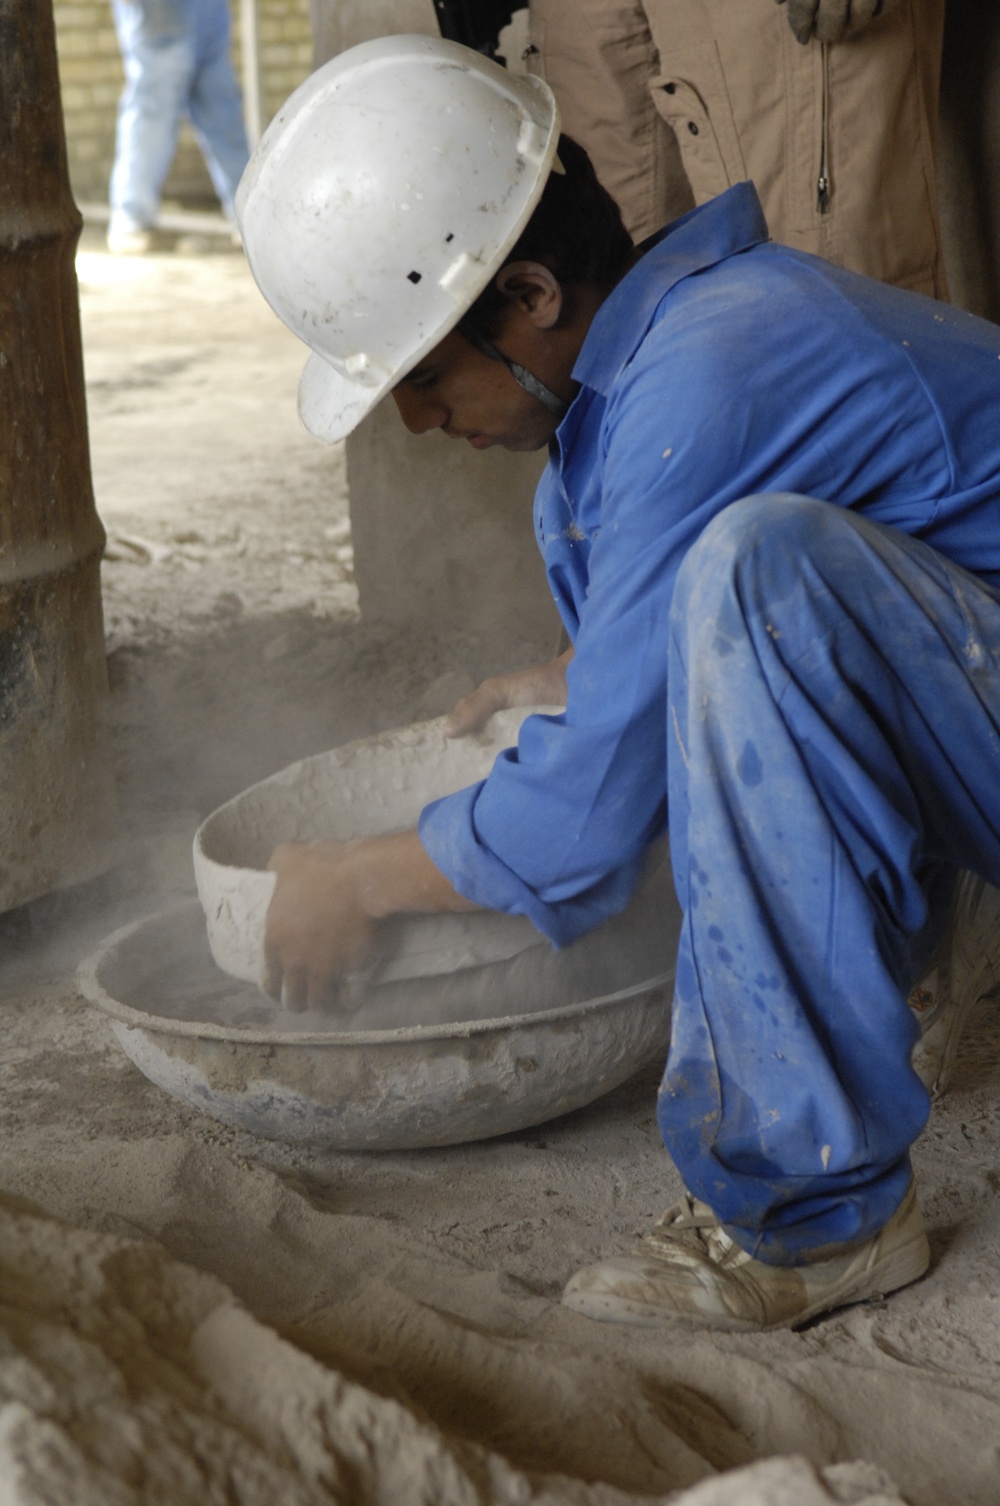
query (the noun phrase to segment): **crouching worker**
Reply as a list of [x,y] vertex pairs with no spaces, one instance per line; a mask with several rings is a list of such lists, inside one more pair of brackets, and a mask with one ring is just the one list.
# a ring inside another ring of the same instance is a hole
[[[769,1329],[910,1283],[927,1269],[928,1249],[908,1159],[930,1101],[910,1062],[917,1028],[906,1000],[944,929],[959,869],[1000,882],[1000,330],[924,297],[888,288],[770,242],[753,187],[739,184],[635,249],[581,149],[562,138],[548,90],[440,39],[390,37],[339,56],[294,94],[263,139],[240,189],[237,210],[252,270],[271,305],[312,350],[299,391],[302,420],[322,440],[340,439],[386,394],[414,433],[437,429],[476,448],[550,449],[534,517],[552,588],[573,645],[562,716],[532,717],[485,781],[427,807],[417,831],[348,843],[281,847],[266,940],[273,990],[291,1006],[320,1003],[364,957],[380,919],[393,913],[491,908],[527,916],[560,947],[625,906],[648,847],[669,822],[674,880],[684,916],[659,1124],[689,1192],[633,1253],[576,1274],[563,1300],[591,1318]],[[490,683],[457,712],[459,731],[502,702],[529,701],[564,684],[561,664]]]

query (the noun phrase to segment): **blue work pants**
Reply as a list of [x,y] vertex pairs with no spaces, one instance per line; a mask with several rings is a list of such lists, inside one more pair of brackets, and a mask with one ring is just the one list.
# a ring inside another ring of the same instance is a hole
[[906,999],[941,930],[958,867],[1000,884],[1000,593],[911,537],[824,502],[779,494],[747,499],[725,509],[704,532],[685,560],[674,593],[669,668],[669,817],[675,880],[683,915],[670,1050],[657,1109],[664,1140],[691,1191],[708,1203],[738,1244],[773,1264],[820,1260],[831,1247],[863,1241],[885,1224],[902,1200],[910,1177],[909,1150],[928,1117],[928,1095],[909,1064],[917,1030]]
[[156,221],[163,187],[175,155],[180,125],[185,116],[190,120],[224,211],[231,219],[234,194],[248,159],[241,95],[230,57],[230,18],[227,0],[112,0],[112,9],[127,78],[118,111],[115,161],[110,184],[111,231],[146,229]]

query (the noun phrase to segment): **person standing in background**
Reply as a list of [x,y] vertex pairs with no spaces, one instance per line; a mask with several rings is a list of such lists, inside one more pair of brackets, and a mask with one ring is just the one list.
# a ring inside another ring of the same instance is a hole
[[227,0],[110,0],[126,77],[118,113],[115,160],[110,181],[110,217],[107,242],[112,254],[144,254],[153,249],[162,190],[175,155],[182,119],[189,119],[226,217],[233,219],[233,197],[249,156],[240,91],[230,54],[231,21]]
[[936,149],[944,0],[530,0],[531,63],[557,94],[566,132],[585,145],[601,181],[619,204],[630,232],[640,242],[673,218],[747,178],[755,183],[774,239],[886,282],[947,298],[936,193]]

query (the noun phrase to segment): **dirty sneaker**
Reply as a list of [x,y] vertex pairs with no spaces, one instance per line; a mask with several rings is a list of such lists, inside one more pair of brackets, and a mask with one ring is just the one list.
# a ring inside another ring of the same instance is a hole
[[688,1195],[666,1211],[632,1254],[580,1270],[568,1283],[561,1301],[571,1309],[593,1319],[642,1325],[707,1326],[724,1330],[763,1331],[781,1327],[797,1327],[818,1315],[840,1306],[882,1296],[919,1278],[929,1266],[929,1249],[912,1182],[900,1207],[886,1226],[868,1242],[843,1254],[808,1265],[787,1268],[761,1263],[740,1248],[723,1230],[708,1206]]
[[927,976],[910,993],[909,1004],[920,1025],[921,1035],[911,1057],[913,1068],[935,1101],[944,1095],[950,1081],[959,1042],[974,1006],[1000,983],[1000,892],[972,873],[964,871],[958,877],[948,930],[939,954]]

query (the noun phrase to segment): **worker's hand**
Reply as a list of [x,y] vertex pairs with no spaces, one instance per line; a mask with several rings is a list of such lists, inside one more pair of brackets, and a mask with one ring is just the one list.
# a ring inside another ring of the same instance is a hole
[[778,5],[787,3],[789,24],[797,40],[805,45],[814,37],[822,43],[837,42],[850,33],[858,31],[870,22],[889,11],[897,4],[899,0],[777,0]]
[[265,922],[265,990],[288,1009],[351,1012],[360,1004],[364,981],[358,974],[375,960],[378,922],[395,914],[466,913],[479,907],[459,893],[428,856],[415,829],[343,842],[282,843],[273,851],[268,866],[278,877]]
[[376,925],[365,909],[357,864],[353,860],[362,843],[321,841],[305,843],[283,843],[273,851],[268,866],[278,877],[265,922],[265,990],[286,1009],[298,1012],[306,1009],[348,1013],[355,1007],[350,978],[370,962],[375,955]]
[[457,703],[450,714],[445,729],[446,737],[458,737],[480,730],[494,712],[517,706],[540,705],[565,706],[567,697],[566,668],[573,656],[573,648],[549,662],[520,671],[492,677],[484,681],[477,689]]

